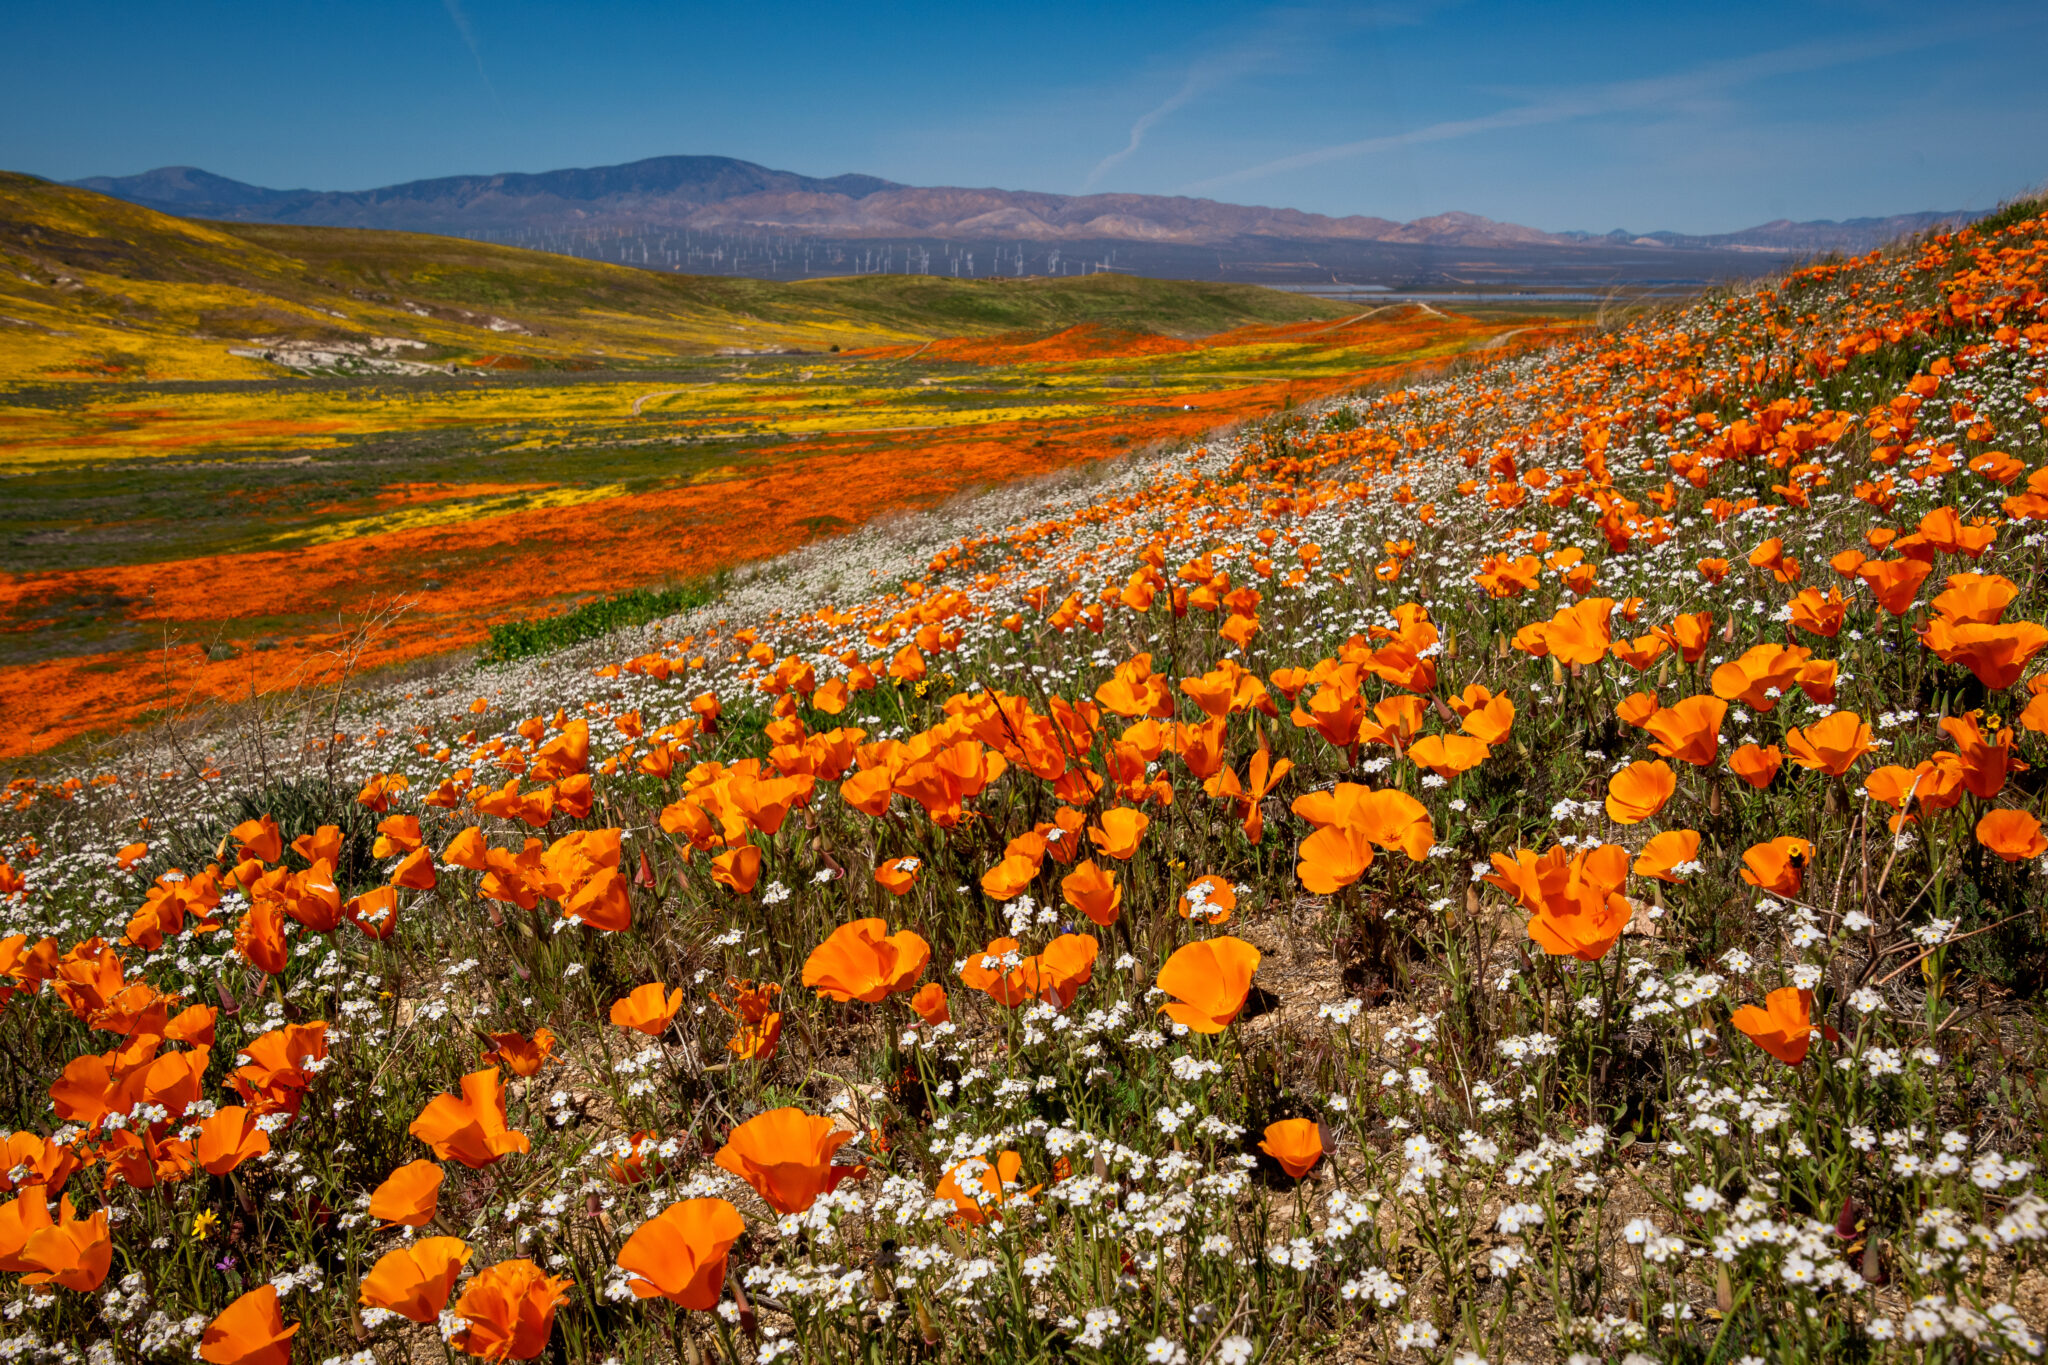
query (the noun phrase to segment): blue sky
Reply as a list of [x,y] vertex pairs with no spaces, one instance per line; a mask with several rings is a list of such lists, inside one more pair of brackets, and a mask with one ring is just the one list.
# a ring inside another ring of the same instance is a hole
[[1548,229],[1724,231],[1779,217],[1830,218],[1987,206],[2048,179],[2048,5],[1842,1],[1826,3],[1404,3],[1257,5],[1199,0],[1122,4],[953,5],[521,3],[498,0],[183,2],[7,0],[10,78],[0,85],[0,166],[66,180],[184,163],[269,186],[356,189],[438,175],[612,164],[667,153],[716,153],[819,176],[857,170],[908,183],[1173,194],[1405,219],[1457,208]]

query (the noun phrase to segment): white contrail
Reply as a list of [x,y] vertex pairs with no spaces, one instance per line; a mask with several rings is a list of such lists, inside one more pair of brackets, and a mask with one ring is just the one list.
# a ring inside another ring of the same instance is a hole
[[1401,4],[1335,8],[1313,6],[1285,9],[1256,16],[1256,36],[1201,57],[1193,63],[1179,89],[1134,121],[1125,146],[1100,160],[1084,179],[1083,190],[1092,190],[1107,173],[1137,152],[1152,129],[1191,101],[1295,55],[1310,40],[1327,41],[1332,33],[1359,27],[1414,24],[1435,0],[1409,0]]
[[498,102],[497,92],[487,73],[473,29],[458,0],[443,0],[444,7],[472,56],[480,77],[491,95],[494,103]]
[[1089,191],[1113,168],[1136,152],[1150,129],[1167,116],[1185,105],[1206,87],[1195,71],[1191,71],[1180,89],[1160,104],[1139,117],[1131,128],[1127,145],[1098,162],[1085,179],[1082,188]]

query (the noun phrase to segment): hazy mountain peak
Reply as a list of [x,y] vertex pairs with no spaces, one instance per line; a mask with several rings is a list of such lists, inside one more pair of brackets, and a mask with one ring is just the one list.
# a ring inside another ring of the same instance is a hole
[[1201,198],[1114,193],[1074,196],[993,188],[915,187],[861,174],[812,177],[721,156],[675,155],[612,166],[433,178],[362,191],[278,190],[249,185],[191,167],[167,167],[128,177],[93,177],[76,185],[157,209],[196,218],[405,230],[505,240],[564,229],[642,234],[670,231],[769,232],[798,237],[1031,242],[1125,242],[1220,247],[1249,239],[1498,249],[1599,246],[1645,250],[1702,248],[1789,254],[1864,249],[1935,225],[1968,221],[1976,214],[1951,212],[1801,223],[1782,219],[1730,234],[1550,232],[1454,210],[1402,223],[1371,216],[1331,217],[1292,209],[1230,204]]

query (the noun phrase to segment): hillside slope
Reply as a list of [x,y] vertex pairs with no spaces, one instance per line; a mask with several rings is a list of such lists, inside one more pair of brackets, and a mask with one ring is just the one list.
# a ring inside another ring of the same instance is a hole
[[[1630,320],[1098,469],[1090,481],[1014,488],[810,546],[693,612],[571,652],[294,700],[10,783],[0,818],[0,967],[9,979],[0,1088],[15,1257],[55,1283],[8,1339],[15,1358],[246,1361],[523,1359],[894,1365],[1295,1365],[1363,1361],[1925,1365],[2038,1360],[2048,1348],[2048,924],[2041,913],[2048,812],[2048,205],[2023,205],[1984,225]],[[383,572],[425,567],[420,547],[386,543],[364,560]],[[873,480],[842,474],[790,503],[862,496]]]
[[251,378],[277,374],[277,367],[403,373],[509,354],[537,364],[576,367],[640,366],[727,349],[758,351],[816,350],[1095,322],[1128,328],[1201,335],[1237,326],[1340,316],[1343,308],[1254,287],[1105,277],[981,281],[879,276],[785,284],[657,273],[454,239],[368,230],[199,222],[27,176],[0,173],[0,381],[109,378],[190,379]]

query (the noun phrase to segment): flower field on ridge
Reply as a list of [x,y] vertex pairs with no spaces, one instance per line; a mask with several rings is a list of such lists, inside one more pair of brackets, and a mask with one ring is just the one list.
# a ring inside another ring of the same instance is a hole
[[1201,445],[1132,459],[1039,505],[1011,490],[808,548],[711,607],[565,653],[336,699],[316,739],[230,731],[141,749],[123,766],[15,781],[0,819],[2,1348],[9,1360],[369,1364],[432,1359],[611,1361],[1565,1362],[1938,1361],[2040,1358],[2048,1338],[2045,803],[2048,771],[2048,216],[2034,203],[1974,225],[1376,392],[1293,409]]
[[0,456],[16,505],[9,571],[0,575],[0,708],[12,721],[0,753],[38,753],[83,733],[114,731],[166,706],[251,696],[334,679],[340,651],[364,617],[402,606],[356,663],[384,667],[465,648],[491,627],[624,587],[699,577],[766,559],[879,516],[934,506],[975,487],[1042,476],[1410,372],[1496,340],[1523,349],[1568,329],[1396,308],[1371,318],[1238,327],[1195,340],[1078,326],[1024,340],[942,339],[927,350],[697,360],[664,375],[323,381],[109,392],[73,382],[13,404],[0,397]]

